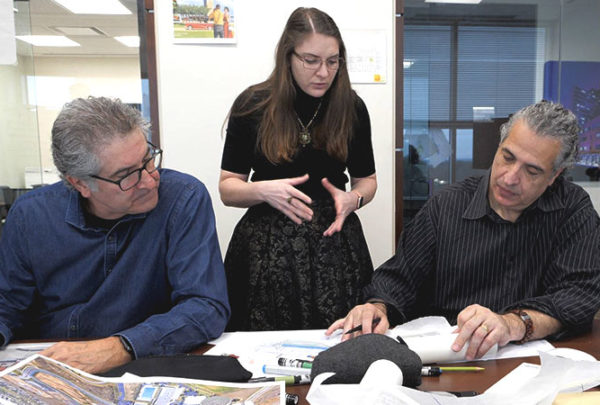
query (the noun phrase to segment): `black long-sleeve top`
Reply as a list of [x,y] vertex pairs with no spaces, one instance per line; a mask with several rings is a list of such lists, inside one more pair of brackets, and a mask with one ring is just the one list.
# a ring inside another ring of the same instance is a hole
[[395,255],[375,271],[371,284],[364,289],[365,298],[379,298],[388,303],[391,323],[399,323],[425,315],[443,315],[453,324],[459,312],[469,305],[477,303],[499,313],[515,308],[528,308],[540,311],[559,320],[568,332],[582,331],[590,327],[594,316],[600,307],[600,220],[587,194],[582,188],[559,177],[514,223],[504,220],[490,208],[487,197],[489,171],[487,176],[469,178],[446,189],[430,199],[413,220],[405,227]]
[[[316,148],[311,144],[299,148],[292,161],[276,164],[270,163],[257,146],[258,127],[262,116],[262,111],[248,116],[231,116],[228,122],[227,134],[223,152],[221,169],[240,174],[249,174],[253,170],[251,181],[271,180],[296,177],[309,173],[309,181],[296,187],[314,199],[331,199],[330,193],[321,185],[321,179],[325,177],[338,188],[344,190],[348,181],[345,171],[347,169],[350,176],[358,178],[370,176],[375,172],[375,167],[371,137],[370,119],[367,108],[361,98],[356,94],[355,105],[357,118],[349,142],[349,153],[345,162],[340,161],[329,155],[324,150]],[[315,119],[315,124],[319,123],[323,115],[327,113],[328,93],[322,98],[314,98],[297,88],[296,93],[295,108],[299,117],[305,125],[310,121],[321,101],[322,103],[319,113]],[[237,98],[233,108],[234,111],[242,96]]]

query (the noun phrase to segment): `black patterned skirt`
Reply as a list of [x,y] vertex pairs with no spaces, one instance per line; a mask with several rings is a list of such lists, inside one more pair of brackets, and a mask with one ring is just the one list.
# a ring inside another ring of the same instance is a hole
[[266,204],[262,204],[249,208],[235,228],[224,262],[232,314],[227,331],[253,330],[320,329],[328,327],[332,322],[345,316],[350,309],[361,302],[361,290],[370,281],[373,271],[373,266],[358,216],[352,212],[346,219],[342,230],[326,238],[323,233],[335,219],[335,210],[332,200],[312,201],[313,220],[297,225],[283,214]]

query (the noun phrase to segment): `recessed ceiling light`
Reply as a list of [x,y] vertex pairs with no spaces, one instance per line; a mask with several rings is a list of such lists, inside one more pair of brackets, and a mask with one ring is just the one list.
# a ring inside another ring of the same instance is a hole
[[131,14],[131,11],[124,6],[117,0],[54,0],[54,1],[75,14]]
[[426,3],[442,3],[461,4],[478,4],[483,0],[425,0]]
[[16,38],[29,43],[35,46],[46,47],[75,47],[80,46],[80,44],[64,36],[38,35],[23,35],[21,36],[16,36]]
[[128,47],[139,47],[140,40],[139,36],[117,36],[113,38]]

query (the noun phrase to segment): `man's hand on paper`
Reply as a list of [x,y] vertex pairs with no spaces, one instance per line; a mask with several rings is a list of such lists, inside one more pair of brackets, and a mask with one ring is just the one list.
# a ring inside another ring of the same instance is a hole
[[114,336],[106,338],[95,340],[79,342],[59,342],[44,350],[39,354],[67,364],[80,370],[92,373],[100,373],[131,361],[131,357],[125,350],[118,337]]
[[[375,333],[383,334],[389,329],[389,322],[387,318],[385,304],[381,303],[366,303],[368,304],[359,305],[353,308],[346,317],[336,321],[329,327],[325,333],[328,336],[338,329],[343,329],[343,333],[341,342],[362,334]],[[362,330],[351,334],[346,334],[345,332],[362,324]],[[372,329],[373,322],[376,318],[380,319],[379,323]]]
[[513,340],[519,340],[524,333],[524,327],[521,321],[513,314],[500,315],[481,305],[475,304],[467,307],[460,312],[457,318],[457,327],[456,331],[458,335],[452,346],[452,350],[457,352],[461,351],[464,345],[468,342],[469,346],[466,353],[466,359],[471,360],[482,357],[491,348],[496,344],[500,346],[504,346]]

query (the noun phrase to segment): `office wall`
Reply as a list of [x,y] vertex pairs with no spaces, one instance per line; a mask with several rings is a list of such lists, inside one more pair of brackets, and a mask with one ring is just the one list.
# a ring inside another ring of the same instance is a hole
[[40,158],[37,131],[37,124],[35,108],[28,99],[26,77],[32,73],[32,62],[30,57],[19,55],[17,65],[0,65],[0,119],[0,186],[8,186],[14,188],[25,188],[25,180],[24,167],[39,165]]
[[157,42],[161,141],[165,151],[165,166],[193,174],[206,184],[213,200],[222,252],[226,250],[233,228],[243,213],[242,209],[225,207],[220,200],[218,192],[218,180],[223,141],[221,130],[227,113],[236,96],[248,86],[265,79],[272,69],[275,46],[290,13],[298,6],[315,6],[325,11],[333,17],[344,35],[344,30],[369,29],[384,30],[386,34],[387,64],[387,82],[383,84],[362,84],[353,86],[368,106],[371,118],[374,149],[379,187],[374,201],[359,212],[374,263],[377,267],[394,252],[394,111],[395,107],[393,67],[394,43],[394,1],[376,0],[369,2],[354,0],[342,2],[334,0],[308,1],[274,1],[258,3],[240,0],[235,3],[236,32],[239,40],[236,45],[176,45],[172,43],[172,17],[171,2],[154,2]]

